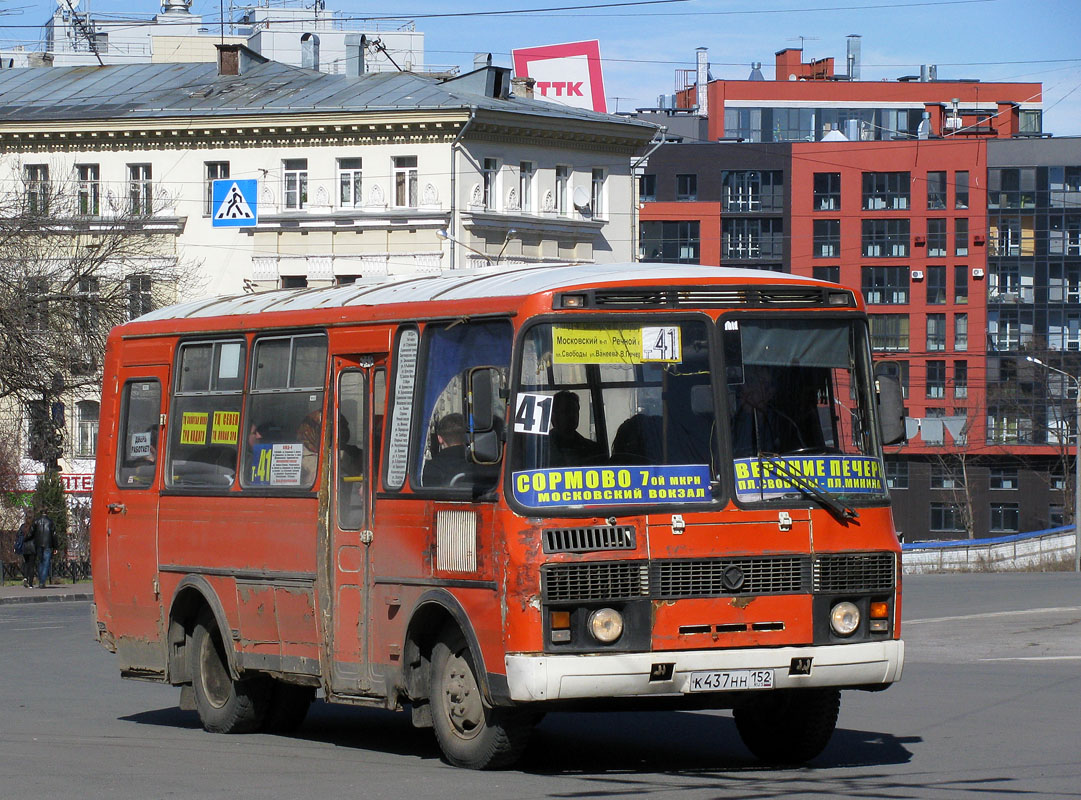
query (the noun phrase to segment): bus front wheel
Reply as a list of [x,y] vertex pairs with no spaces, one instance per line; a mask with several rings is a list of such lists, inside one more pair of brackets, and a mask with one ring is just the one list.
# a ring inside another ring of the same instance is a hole
[[511,765],[519,758],[526,745],[534,723],[532,715],[522,711],[492,708],[484,702],[472,654],[463,636],[456,628],[444,632],[434,646],[431,659],[431,706],[434,731],[441,750],[449,762],[456,766],[473,769],[497,769]]
[[258,679],[234,680],[230,674],[224,643],[214,616],[208,611],[204,611],[197,621],[193,632],[191,673],[197,711],[204,728],[213,733],[241,733],[256,730],[262,724],[267,708],[266,686]]
[[755,756],[764,761],[775,764],[796,764],[805,762],[817,756],[824,750],[836,727],[840,702],[840,691],[835,689],[803,689],[799,690],[780,690],[765,694],[734,709],[734,719],[742,741]]

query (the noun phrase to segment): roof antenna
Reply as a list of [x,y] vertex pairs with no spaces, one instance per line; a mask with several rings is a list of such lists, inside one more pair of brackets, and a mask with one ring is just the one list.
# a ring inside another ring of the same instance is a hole
[[76,7],[79,0],[64,0],[72,15],[73,24],[78,28],[80,32],[86,39],[90,49],[97,59],[99,66],[104,66],[104,63],[98,50],[94,39],[90,31],[81,17],[76,12]]

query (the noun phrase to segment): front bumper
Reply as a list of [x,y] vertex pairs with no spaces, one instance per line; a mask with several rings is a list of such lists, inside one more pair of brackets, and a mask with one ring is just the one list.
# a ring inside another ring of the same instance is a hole
[[[903,639],[842,645],[612,654],[608,655],[506,655],[505,660],[510,699],[523,702],[687,694],[691,673],[704,670],[774,669],[774,688],[884,686],[900,680],[904,658]],[[671,679],[650,681],[650,675],[655,664],[674,664]],[[789,674],[793,659],[812,659],[809,674]]]

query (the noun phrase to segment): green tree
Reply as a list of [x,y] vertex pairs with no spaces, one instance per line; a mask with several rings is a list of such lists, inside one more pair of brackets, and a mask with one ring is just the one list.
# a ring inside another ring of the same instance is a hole
[[58,472],[48,470],[38,479],[33,496],[33,505],[35,517],[42,507],[53,521],[56,529],[56,541],[57,549],[61,551],[66,549],[69,518],[67,504],[61,479]]

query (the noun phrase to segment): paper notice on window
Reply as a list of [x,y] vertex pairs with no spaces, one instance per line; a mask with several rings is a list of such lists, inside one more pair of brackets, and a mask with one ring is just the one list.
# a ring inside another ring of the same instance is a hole
[[235,445],[238,443],[239,434],[240,412],[214,411],[211,437],[211,444]]
[[681,361],[679,326],[632,328],[587,328],[554,326],[552,331],[553,341],[553,364],[640,364],[646,362],[662,362],[677,363]]
[[209,419],[209,414],[204,412],[186,412],[182,415],[180,445],[206,445],[207,427]]
[[301,481],[304,449],[301,443],[281,443],[273,445],[270,469],[270,486],[301,486]]
[[143,432],[141,433],[133,433],[129,444],[128,459],[150,458],[152,441],[150,432]]

